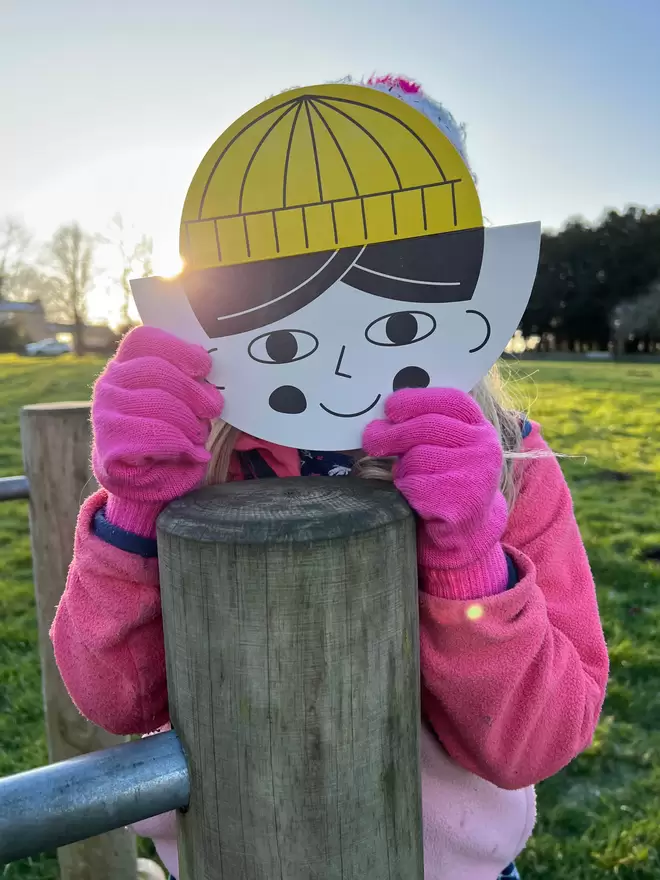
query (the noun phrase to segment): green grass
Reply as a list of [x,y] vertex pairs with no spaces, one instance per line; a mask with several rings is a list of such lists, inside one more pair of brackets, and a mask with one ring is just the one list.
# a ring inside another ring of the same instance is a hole
[[525,363],[521,372],[533,373],[535,401],[531,415],[544,425],[544,432],[555,451],[587,458],[562,462],[573,493],[577,515],[597,583],[600,607],[611,657],[611,678],[601,724],[592,748],[565,771],[539,787],[539,825],[520,864],[525,876],[553,878],[650,878],[660,876],[660,601],[660,562],[645,561],[645,553],[660,548],[660,366]]
[[[660,564],[645,560],[644,553],[660,546],[660,366],[525,363],[519,369],[519,374],[534,374],[516,386],[524,400],[532,399],[531,416],[544,424],[544,433],[557,452],[580,457],[563,461],[599,590],[599,599],[612,662],[612,676],[602,721],[593,746],[568,769],[539,787],[539,822],[535,834],[519,864],[525,878],[592,880],[614,876],[622,880],[660,877],[660,641],[655,637],[660,629]],[[0,776],[45,763],[39,674],[26,507],[24,503],[0,504]],[[65,360],[43,362],[0,357],[0,476],[21,473],[17,409],[24,404],[43,401],[86,399],[101,362]],[[53,855],[6,866],[5,878],[55,879],[58,873]]]

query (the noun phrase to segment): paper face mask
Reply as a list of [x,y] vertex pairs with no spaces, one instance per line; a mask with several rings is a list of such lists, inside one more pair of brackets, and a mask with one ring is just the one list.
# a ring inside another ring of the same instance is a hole
[[177,279],[146,278],[130,282],[142,321],[204,346],[214,359],[210,381],[224,390],[226,421],[249,434],[290,447],[341,450],[359,448],[364,425],[381,414],[387,394],[404,387],[446,386],[469,391],[494,363],[515,331],[527,303],[536,272],[540,240],[539,223],[485,229],[474,184],[458,152],[429,119],[393,96],[358,86],[337,85],[298,90],[269,100],[237,121],[208,152],[192,182],[183,211],[180,248],[187,267]]

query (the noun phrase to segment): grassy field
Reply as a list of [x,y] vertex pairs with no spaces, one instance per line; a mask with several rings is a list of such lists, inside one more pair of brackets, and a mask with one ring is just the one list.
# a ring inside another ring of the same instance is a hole
[[[591,880],[615,876],[621,880],[660,877],[660,541],[660,366],[524,363],[512,388],[530,407],[531,416],[544,424],[545,435],[558,452],[580,457],[563,462],[598,586],[601,609],[611,654],[612,676],[603,720],[592,748],[566,771],[539,787],[539,826],[520,863],[524,878]],[[13,503],[0,505],[0,776],[45,763],[45,758],[26,504]],[[0,358],[0,476],[21,473],[17,408],[30,402],[85,399],[100,363],[92,360],[44,362]],[[5,878],[57,878],[55,858],[44,856],[31,862],[18,862],[3,869]]]

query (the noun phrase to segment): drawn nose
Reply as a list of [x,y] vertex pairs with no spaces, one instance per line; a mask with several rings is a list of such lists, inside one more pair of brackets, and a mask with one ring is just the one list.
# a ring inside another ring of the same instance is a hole
[[340,352],[336,366],[335,375],[347,378],[353,378],[349,373],[341,372],[341,367],[344,356],[345,355],[346,347],[347,346],[343,345]]

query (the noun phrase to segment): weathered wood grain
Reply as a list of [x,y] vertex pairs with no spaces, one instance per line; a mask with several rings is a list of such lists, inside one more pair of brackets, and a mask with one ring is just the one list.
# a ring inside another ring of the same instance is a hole
[[191,767],[191,806],[179,822],[180,880],[421,880],[423,875],[419,759],[419,673],[415,530],[410,510],[391,486],[344,478],[314,478],[240,483],[204,489],[172,504],[160,517],[158,528],[161,580],[171,714]]

